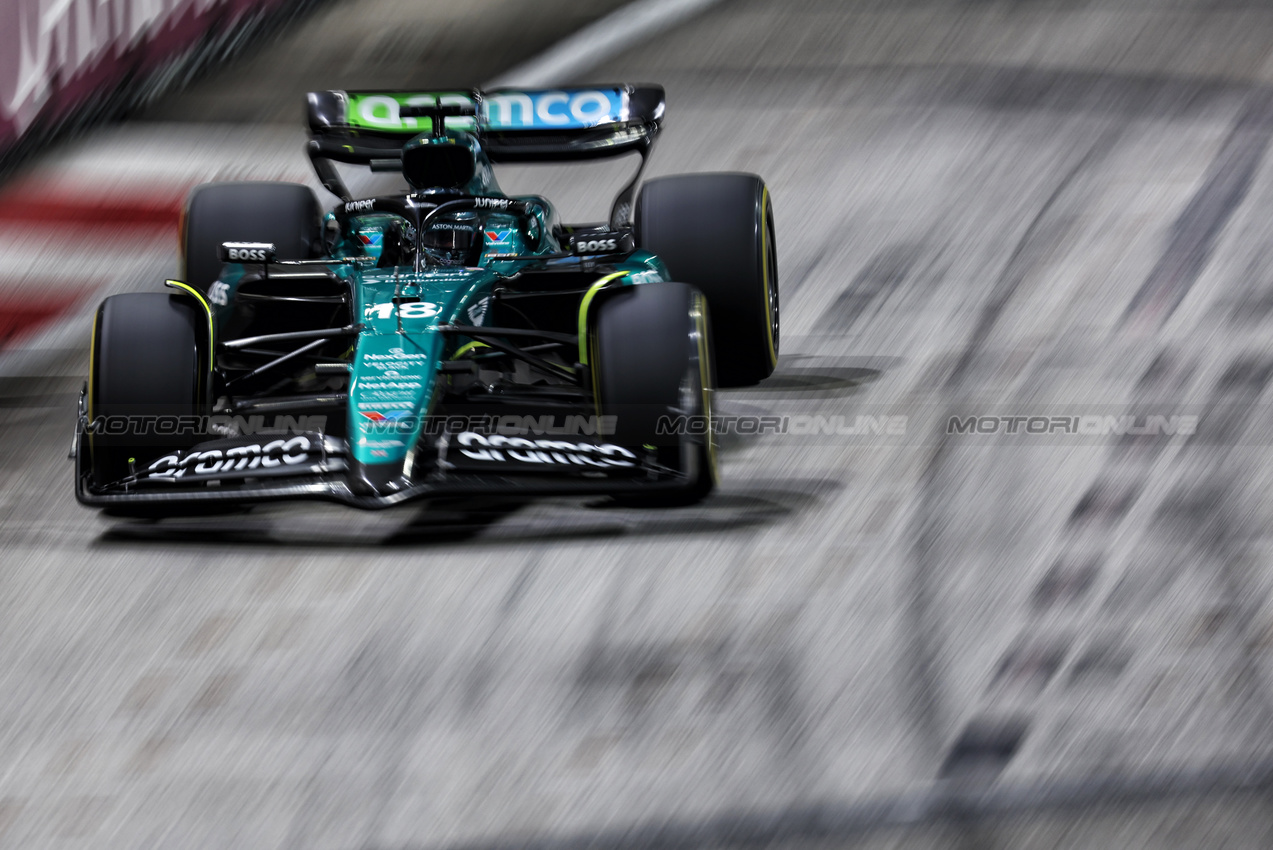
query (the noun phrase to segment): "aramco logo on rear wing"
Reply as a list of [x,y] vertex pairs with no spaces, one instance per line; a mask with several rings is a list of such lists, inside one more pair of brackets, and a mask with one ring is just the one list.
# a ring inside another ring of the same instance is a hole
[[[487,95],[482,102],[481,124],[483,129],[500,130],[586,129],[627,120],[627,95],[622,89],[558,89],[538,91],[504,91]],[[475,106],[471,97],[463,93],[417,94],[406,93],[348,93],[348,121],[351,126],[390,131],[418,133],[431,129],[431,119],[403,116],[402,109],[409,106]],[[472,116],[450,116],[444,119],[448,130],[474,131],[478,124]]]

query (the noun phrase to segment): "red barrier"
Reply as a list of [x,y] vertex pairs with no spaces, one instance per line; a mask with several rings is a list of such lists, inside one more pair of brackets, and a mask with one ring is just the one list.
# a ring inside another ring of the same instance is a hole
[[87,291],[74,290],[19,296],[0,296],[0,349],[22,339],[69,310],[86,297]]
[[[142,103],[188,73],[224,60],[279,13],[294,13],[315,0],[0,0],[0,172],[40,150],[49,139],[69,128],[81,127]],[[0,229],[55,227],[72,229],[76,240],[103,230],[118,238],[120,229],[148,234],[177,227],[184,192],[173,186],[170,190],[95,197],[17,181],[0,189]],[[0,350],[17,345],[86,299],[97,287],[82,281],[47,281],[38,286],[18,286],[7,280],[0,283]]]
[[74,227],[81,235],[85,228],[147,230],[176,229],[190,185],[176,185],[166,189],[140,187],[98,194],[88,191],[74,191],[67,189],[51,189],[36,182],[17,181],[0,188],[0,232],[7,226],[36,227]]
[[167,65],[201,48],[215,48],[217,40],[230,37],[245,18],[287,4],[290,0],[0,0],[0,155],[37,126],[56,126],[79,110],[91,111],[120,87],[159,76]]

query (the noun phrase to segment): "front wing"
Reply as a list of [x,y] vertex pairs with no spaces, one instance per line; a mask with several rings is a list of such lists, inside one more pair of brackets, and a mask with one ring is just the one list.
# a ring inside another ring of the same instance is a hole
[[360,483],[345,440],[316,432],[293,432],[211,440],[151,461],[120,481],[101,489],[92,485],[81,423],[72,448],[76,472],[75,496],[82,505],[99,508],[240,503],[303,499],[334,501],[362,509],[383,509],[416,499],[485,496],[521,498],[630,494],[681,490],[697,476],[696,455],[691,453],[683,470],[670,470],[621,447],[600,442],[490,436],[468,433],[451,435],[428,467],[389,491],[372,491]]

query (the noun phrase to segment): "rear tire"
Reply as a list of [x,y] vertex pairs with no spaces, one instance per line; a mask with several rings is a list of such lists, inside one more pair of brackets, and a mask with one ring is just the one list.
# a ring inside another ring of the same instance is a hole
[[162,454],[193,445],[201,439],[194,418],[206,414],[209,408],[208,314],[189,296],[154,293],[130,293],[105,298],[97,313],[94,326],[88,404],[89,421],[125,422],[118,417],[135,417],[129,423],[139,423],[138,417],[189,417],[167,434],[168,426],[136,424],[125,429],[106,428],[85,436],[91,459],[92,484],[100,488],[130,475],[130,459],[136,459],[133,468],[140,471]]
[[305,259],[315,255],[320,245],[320,209],[314,192],[305,185],[277,182],[227,182],[202,184],[193,189],[187,201],[181,238],[185,269],[185,282],[206,293],[210,285],[218,279],[222,266],[218,252],[219,246],[226,241],[270,242],[276,246],[278,260]]
[[673,278],[699,288],[707,298],[712,316],[712,334],[718,356],[720,386],[749,386],[769,377],[776,365],[779,346],[779,299],[773,211],[766,185],[756,174],[708,173],[663,177],[645,182],[637,199],[634,216],[637,245],[662,258]]
[[[715,439],[710,424],[713,385],[709,308],[701,292],[684,283],[651,283],[623,287],[602,293],[600,303],[594,307],[590,336],[590,360],[600,414],[617,416],[614,442],[642,456],[652,454],[659,465],[689,475],[681,490],[652,492],[618,499],[625,504],[648,506],[688,505],[707,497],[717,482]],[[682,417],[699,426],[680,433],[660,427],[660,419],[673,423]]]

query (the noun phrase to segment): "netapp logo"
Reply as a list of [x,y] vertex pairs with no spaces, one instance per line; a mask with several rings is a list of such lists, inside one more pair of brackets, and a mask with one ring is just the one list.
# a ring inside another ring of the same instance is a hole
[[374,206],[374,199],[347,202],[344,207],[346,213],[350,213],[366,211],[371,211]]

